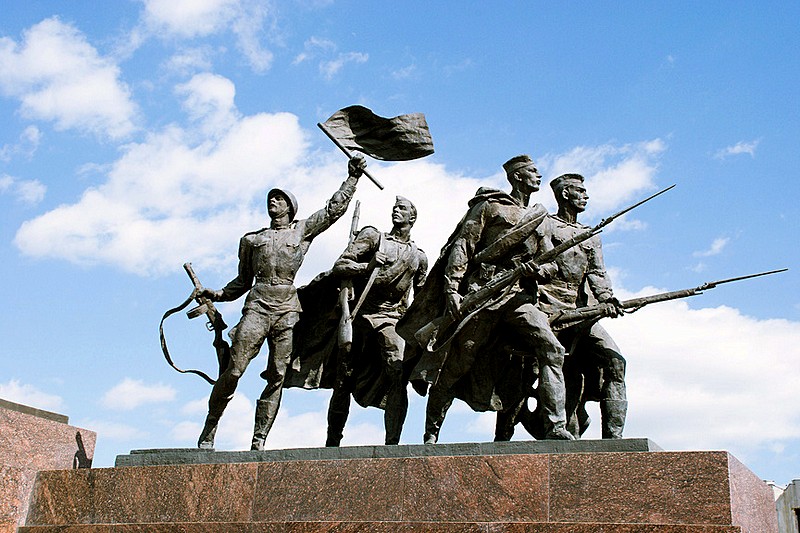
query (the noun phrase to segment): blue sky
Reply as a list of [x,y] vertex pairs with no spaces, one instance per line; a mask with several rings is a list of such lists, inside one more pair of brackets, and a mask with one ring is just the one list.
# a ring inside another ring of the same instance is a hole
[[[800,347],[800,277],[798,244],[800,143],[800,4],[795,2],[617,3],[612,6],[527,2],[407,2],[199,0],[149,0],[121,2],[6,2],[0,20],[0,268],[6,300],[1,326],[0,397],[69,415],[72,423],[99,432],[95,465],[110,466],[115,456],[138,448],[194,446],[210,388],[201,379],[172,372],[161,356],[156,329],[162,313],[187,298],[191,287],[180,265],[190,260],[204,284],[218,289],[235,275],[238,237],[265,225],[264,193],[275,185],[291,189],[299,199],[301,217],[319,209],[345,176],[346,160],[315,127],[339,108],[361,103],[383,116],[425,112],[437,152],[424,160],[397,164],[369,161],[371,171],[387,186],[382,193],[366,180],[358,186],[363,223],[388,229],[394,195],[410,197],[420,211],[413,238],[434,258],[479,185],[506,187],[500,165],[514,154],[530,153],[547,180],[567,171],[584,173],[591,200],[583,221],[591,223],[673,182],[678,187],[609,227],[603,234],[606,262],[620,298],[694,286],[706,281],[788,266],[787,274],[724,286],[685,301],[661,304],[605,324],[627,357],[630,406],[626,437],[648,437],[669,450],[728,449],[761,477],[784,483],[800,475]],[[327,393],[289,390],[268,447],[322,446]],[[252,402],[261,389],[262,355],[245,376],[219,430],[218,448],[246,449],[252,432]],[[213,369],[211,338],[200,323],[179,315],[166,323],[169,342],[179,365]],[[494,418],[456,404],[442,429],[443,442],[491,440]],[[345,244],[348,223],[343,220],[313,243],[297,281],[300,285],[331,265]],[[343,444],[381,443],[383,438],[380,411],[356,409],[347,427]],[[414,395],[402,442],[421,442],[423,400]],[[242,302],[220,305],[228,324],[237,322]],[[533,199],[553,209],[552,194],[546,186]],[[596,422],[587,436],[599,436]]]

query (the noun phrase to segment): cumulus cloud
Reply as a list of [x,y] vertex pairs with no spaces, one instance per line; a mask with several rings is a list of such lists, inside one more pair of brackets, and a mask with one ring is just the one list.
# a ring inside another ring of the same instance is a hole
[[[297,117],[288,113],[241,115],[232,103],[234,88],[224,77],[201,73],[177,90],[193,123],[204,124],[204,128],[172,126],[150,134],[143,142],[126,145],[121,157],[110,165],[105,182],[87,189],[76,203],[62,205],[21,225],[14,241],[23,252],[34,257],[58,257],[80,264],[107,263],[140,275],[158,275],[177,270],[190,259],[198,269],[222,272],[230,279],[236,272],[237,242],[243,233],[266,226],[264,193],[276,185],[294,191],[300,203],[299,217],[306,217],[322,206],[346,176],[346,160],[335,149],[314,153],[309,152],[308,133],[300,127]],[[509,187],[502,173],[482,178],[452,172],[432,158],[419,160],[392,164],[370,161],[370,169],[388,188],[384,193],[363,179],[355,198],[362,201],[361,224],[387,228],[391,226],[390,213],[396,193],[408,197],[420,211],[413,235],[419,245],[434,259],[479,186]],[[555,175],[563,169],[580,170],[587,176],[596,214],[603,214],[653,186],[657,154],[665,148],[657,141],[629,145],[585,147],[549,157],[548,172]],[[340,222],[315,240],[297,280],[300,285],[331,266],[346,240],[347,223]],[[452,209],[442,209],[440,198],[448,198]],[[537,201],[553,198],[546,190]]]
[[[307,143],[295,117],[286,113],[253,115],[230,122],[226,84],[211,76],[186,88],[187,104],[195,119],[219,126],[221,116],[227,129],[217,130],[211,138],[197,139],[193,127],[186,130],[174,125],[149,135],[143,142],[127,145],[121,158],[111,166],[104,184],[86,190],[78,202],[64,205],[22,224],[14,241],[24,253],[38,257],[61,257],[80,264],[103,262],[114,264],[128,271],[146,275],[166,272],[191,259],[202,267],[215,267],[235,257],[238,238],[245,232],[264,226],[264,192],[273,186],[309,185],[317,180],[331,184],[329,194],[334,191],[344,165],[340,159],[338,177],[330,167],[316,170],[312,176],[298,161]],[[325,205],[323,199],[314,205]]]
[[176,93],[185,97],[182,105],[192,120],[200,124],[204,134],[210,137],[227,132],[235,123],[239,117],[234,104],[235,86],[230,80],[221,76],[209,73],[202,73],[194,76],[187,83],[180,85],[176,88]]
[[733,156],[743,154],[748,154],[752,157],[755,157],[755,152],[760,142],[760,139],[747,142],[745,141],[740,141],[734,145],[723,148],[717,151],[714,155],[715,158],[721,160]]
[[0,90],[5,94],[19,99],[23,115],[29,118],[54,122],[57,129],[76,129],[115,139],[125,137],[133,131],[136,108],[127,85],[120,80],[120,68],[110,59],[101,55],[76,28],[53,16],[33,26],[24,32],[22,41],[18,43],[7,37],[0,38]]
[[0,194],[10,194],[19,202],[28,205],[34,205],[42,201],[47,190],[46,186],[37,180],[23,180],[6,175],[0,176]]
[[114,441],[137,441],[149,437],[148,432],[138,427],[128,424],[118,422],[96,419],[89,419],[81,422],[81,426],[96,432],[101,439],[108,439]]
[[63,399],[59,396],[46,393],[31,385],[22,383],[18,380],[13,379],[5,383],[0,383],[0,398],[16,403],[44,410],[53,411],[57,411],[63,407]]
[[708,257],[720,254],[724,249],[730,241],[730,238],[725,238],[721,237],[715,239],[711,244],[709,248],[705,250],[693,252],[693,257]]
[[136,380],[129,378],[125,379],[107,391],[101,399],[101,404],[105,407],[109,409],[129,411],[146,404],[162,403],[171,401],[175,398],[176,392],[174,388],[168,385],[160,384],[148,385],[140,380]]
[[184,39],[203,37],[228,31],[232,32],[237,38],[237,47],[247,60],[255,72],[265,72],[272,64],[273,54],[261,44],[260,38],[272,9],[271,3],[260,0],[142,0],[144,5],[142,18],[147,32],[152,35],[167,35]]
[[[759,447],[800,438],[800,405],[796,400],[796,384],[800,378],[800,367],[796,365],[800,352],[796,340],[800,334],[800,323],[781,319],[759,320],[726,306],[702,309],[696,301],[678,300],[650,306],[632,315],[614,320],[605,320],[604,325],[622,348],[629,363],[628,372],[630,411],[626,434],[630,436],[648,436],[667,449],[731,449],[736,456],[745,457]],[[654,293],[656,289],[644,289],[635,296]]]
[[[564,173],[578,173],[584,176],[586,185],[590,198],[585,217],[590,219],[619,210],[640,199],[644,194],[656,188],[656,178],[659,157],[666,149],[665,143],[660,139],[619,145],[609,144],[597,146],[580,146],[562,154],[548,154],[537,161],[552,179]],[[558,208],[552,194],[544,194],[539,200],[551,210]],[[629,222],[628,227],[637,229],[642,227],[641,223]],[[622,227],[617,222],[616,229]]]
[[[327,416],[327,406],[331,391],[311,391],[288,389],[284,393],[281,407],[266,443],[268,449],[281,449],[323,446],[326,438]],[[221,419],[215,440],[215,449],[245,450],[250,448],[253,429],[254,411],[254,401],[240,390],[234,396]],[[355,445],[380,444],[385,440],[381,411],[374,409],[366,410],[354,404],[342,444],[350,446]],[[171,431],[171,437],[178,443],[195,442],[199,436],[206,413],[207,397],[188,403],[181,412],[192,418],[176,422]],[[303,412],[297,410],[298,405],[311,405],[313,409]],[[363,416],[366,412],[378,419],[379,423]]]
[[39,145],[42,135],[40,130],[35,126],[27,126],[20,135],[17,143],[4,145],[0,149],[0,161],[10,161],[14,156],[21,155],[29,158],[33,156]]

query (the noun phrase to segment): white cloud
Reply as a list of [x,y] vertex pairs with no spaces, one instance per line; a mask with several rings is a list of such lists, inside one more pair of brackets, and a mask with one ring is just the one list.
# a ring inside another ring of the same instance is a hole
[[418,69],[415,64],[411,64],[404,67],[398,69],[391,72],[392,77],[397,80],[402,80],[414,78],[418,75]]
[[[786,320],[760,320],[743,315],[738,310],[724,306],[713,308],[695,308],[697,301],[679,300],[650,306],[632,315],[602,322],[622,349],[628,362],[629,419],[626,436],[646,436],[668,449],[729,449],[738,456],[745,456],[760,446],[800,438],[800,404],[796,400],[796,385],[800,380],[800,368],[796,363],[800,355],[800,348],[796,341],[800,336],[800,323]],[[636,296],[658,292],[654,288],[639,291]]]
[[125,379],[107,391],[103,396],[100,403],[105,407],[109,409],[129,411],[146,404],[162,403],[171,401],[175,399],[176,393],[175,389],[168,385],[162,384],[148,385],[140,380],[136,380],[129,378]]
[[[223,77],[202,73],[183,86],[187,110],[201,120],[223,115],[227,120],[207,122],[218,126],[198,135],[196,129],[173,125],[149,135],[143,142],[127,145],[121,157],[109,167],[106,182],[86,190],[78,202],[61,206],[22,224],[14,241],[23,252],[34,257],[57,257],[81,264],[107,263],[140,275],[157,275],[177,271],[184,262],[192,261],[199,272],[213,269],[229,279],[235,275],[237,244],[242,234],[265,226],[264,193],[275,185],[295,191],[300,204],[299,218],[321,208],[346,175],[346,159],[332,148],[322,153],[309,153],[307,141],[308,132],[301,129],[296,116],[286,113],[241,116],[232,106],[233,88]],[[509,187],[502,173],[482,178],[459,175],[428,159],[392,164],[369,161],[371,171],[387,186],[383,193],[363,178],[355,198],[362,201],[361,224],[390,228],[390,213],[395,194],[402,194],[415,203],[420,214],[412,236],[433,261],[479,186]],[[655,158],[664,146],[658,141],[619,146],[585,147],[549,157],[554,176],[563,169],[586,173],[595,213],[602,214],[654,185]],[[315,240],[297,279],[298,286],[331,266],[346,241],[347,222],[340,222]],[[548,189],[537,196],[535,202],[553,198]],[[441,198],[448,198],[451,209],[442,209]]]
[[186,74],[198,71],[210,71],[212,67],[212,62],[211,57],[213,53],[209,47],[197,47],[182,50],[170,57],[165,66],[169,70],[181,74]]
[[22,155],[29,158],[33,156],[39,145],[42,135],[39,129],[32,125],[25,128],[19,137],[19,142],[12,144],[8,144],[0,147],[0,161],[10,161],[14,155]]
[[31,385],[22,383],[18,380],[13,379],[5,383],[0,383],[0,398],[16,403],[44,410],[53,411],[57,411],[63,407],[63,399],[59,396],[44,392]]
[[[564,173],[579,173],[585,177],[585,182],[590,198],[585,216],[590,219],[619,210],[633,203],[655,188],[658,159],[666,149],[665,143],[659,139],[654,140],[620,145],[607,144],[598,146],[585,146],[577,147],[564,154],[548,154],[537,161],[553,179]],[[536,199],[553,211],[557,208],[555,201],[549,187],[545,185],[540,197]],[[629,230],[641,227],[641,223],[628,221]],[[621,220],[614,225],[619,229]]]
[[263,72],[270,68],[274,55],[262,45],[260,38],[272,9],[271,3],[260,0],[143,0],[144,6],[143,20],[149,34],[161,36],[168,35],[186,39],[208,36],[230,30],[237,38],[237,46],[255,72]]
[[316,37],[312,37],[304,43],[304,51],[296,56],[292,64],[296,65],[313,59],[320,58],[318,65],[319,71],[325,80],[330,80],[338,74],[347,63],[354,63],[358,64],[367,62],[369,58],[368,54],[360,52],[338,52],[338,46],[332,40]]
[[23,180],[6,175],[0,176],[0,194],[10,194],[19,202],[28,205],[34,205],[42,201],[47,190],[46,186],[37,180]]
[[[282,403],[272,429],[266,441],[267,448],[272,449],[315,447],[323,446],[326,439],[327,409],[330,390],[309,391],[297,389],[284,390]],[[243,392],[237,391],[221,418],[215,441],[215,448],[222,450],[248,450],[251,443],[254,419],[254,400],[249,399]],[[348,446],[384,443],[384,429],[382,425],[382,411],[375,409],[366,410],[353,403],[349,422],[346,427],[342,444]],[[194,445],[202,428],[207,410],[207,397],[188,403],[182,411],[193,418],[175,423],[170,436],[183,445]],[[315,406],[319,409],[305,412],[296,412],[295,407],[302,404]],[[381,420],[379,425],[373,422],[374,417]],[[362,415],[368,411],[371,417],[366,418]]]
[[133,131],[136,109],[127,86],[120,79],[120,69],[114,62],[101,56],[97,51],[76,28],[53,17],[34,25],[25,32],[21,44],[9,38],[0,38],[0,91],[20,99],[22,115],[34,119],[54,121],[57,129],[76,129],[111,138],[123,138]]
[[366,53],[355,52],[339,53],[337,57],[331,60],[321,62],[319,67],[321,73],[326,80],[331,80],[335,75],[339,73],[344,66],[349,63],[354,63],[358,64],[367,62],[369,57]]
[[81,421],[81,426],[92,431],[96,432],[100,439],[108,439],[114,441],[138,441],[149,437],[148,432],[129,424],[103,420],[93,419]]
[[[192,131],[172,126],[148,136],[143,142],[127,145],[121,158],[112,165],[105,184],[87,189],[77,203],[60,207],[22,224],[14,241],[24,253],[38,257],[59,257],[81,264],[105,262],[139,274],[155,274],[171,271],[189,259],[202,268],[227,266],[235,256],[239,237],[244,233],[264,226],[264,193],[277,184],[301,189],[320,182],[329,184],[327,195],[331,194],[341,179],[344,163],[340,158],[336,173],[332,167],[304,168],[298,161],[306,146],[304,135],[293,114],[257,114],[241,118],[226,130],[214,132],[213,137],[195,141]],[[191,107],[195,110],[211,102],[220,103],[219,99],[197,97],[216,93],[191,92],[197,100]],[[221,107],[208,106],[213,116]],[[323,207],[324,199],[309,205]]]
[[731,238],[725,238],[721,237],[715,239],[712,243],[708,249],[694,252],[693,255],[695,257],[708,257],[720,254],[728,244]]
[[755,152],[760,142],[760,138],[749,142],[741,141],[734,145],[726,147],[717,151],[714,156],[717,159],[725,159],[731,156],[743,154],[748,154],[752,157],[755,157]]
[[194,76],[187,83],[180,85],[176,88],[176,93],[185,96],[183,106],[192,120],[200,122],[203,133],[210,137],[223,134],[231,128],[239,117],[234,104],[235,86],[230,80],[221,76],[209,73],[202,73]]

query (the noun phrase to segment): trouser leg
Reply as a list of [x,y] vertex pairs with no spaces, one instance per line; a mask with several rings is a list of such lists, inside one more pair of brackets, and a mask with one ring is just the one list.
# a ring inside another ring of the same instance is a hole
[[258,353],[265,339],[268,327],[265,317],[257,314],[245,312],[239,323],[232,331],[231,359],[226,369],[219,377],[212,389],[208,404],[208,413],[198,441],[198,448],[213,449],[216,430],[220,419],[226,407],[234,395],[238,382],[250,362]]
[[628,403],[626,397],[626,390],[624,378],[625,374],[625,360],[619,353],[611,350],[606,350],[606,364],[604,368],[604,374],[606,378],[603,389],[603,399],[601,403],[602,438],[622,438],[626,417]]
[[351,393],[344,383],[338,383],[333,391],[329,405],[327,417],[327,434],[325,446],[330,447],[338,447],[343,437],[343,432],[349,413],[351,397]]
[[550,328],[546,315],[531,303],[524,303],[510,312],[508,318],[509,322],[530,344],[531,352],[536,355],[539,369],[538,401],[546,432],[545,439],[572,440],[572,436],[566,429],[565,388],[563,369],[565,350]]
[[453,400],[449,387],[441,387],[437,384],[430,387],[426,410],[425,430],[424,437],[424,443],[429,444],[437,443],[440,430],[448,410],[452,404]]
[[384,360],[384,370],[389,381],[384,415],[385,437],[385,444],[390,445],[399,444],[400,439],[408,407],[408,398],[406,384],[403,379],[403,351],[405,346],[404,341],[395,331],[394,325],[388,325],[378,330],[377,337]]
[[491,330],[491,326],[477,319],[473,321],[464,328],[448,349],[452,351],[447,357],[436,382],[429,389],[425,424],[424,443],[437,443],[440,431],[447,412],[452,404],[454,397],[453,387],[460,378],[470,370],[475,359],[477,345],[476,339],[483,341]]
[[263,450],[266,437],[275,421],[280,404],[286,370],[290,362],[292,350],[292,327],[296,321],[297,313],[287,313],[288,317],[284,315],[274,326],[275,333],[268,338],[269,346],[269,357],[267,369],[262,375],[266,378],[267,383],[256,406],[264,406],[259,410],[257,408],[251,450]]
[[598,323],[589,330],[588,341],[592,343],[597,367],[602,370],[603,382],[600,394],[601,421],[603,438],[621,438],[625,423],[628,404],[626,394],[625,376],[626,370],[626,362],[618,347],[611,337]]
[[523,406],[527,402],[527,398],[525,398],[507,410],[498,412],[496,418],[495,434],[494,441],[497,442],[510,441],[514,434],[515,426],[517,422],[517,418]]

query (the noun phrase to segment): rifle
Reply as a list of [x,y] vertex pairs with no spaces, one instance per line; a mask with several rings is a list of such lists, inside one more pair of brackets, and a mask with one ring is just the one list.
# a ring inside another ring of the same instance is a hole
[[[353,334],[353,330],[349,302],[354,297],[353,284],[352,280],[348,278],[341,282],[339,297],[339,304],[341,312],[337,333],[337,344],[341,352],[345,352],[349,351],[352,344]],[[352,244],[358,232],[358,227],[360,215],[360,201],[356,200],[349,234],[348,245]]]
[[[464,317],[453,332],[446,337],[446,341],[436,343],[440,332],[445,331],[460,319],[449,314],[438,317],[418,330],[414,335],[418,342],[429,351],[435,351],[448,342],[480,311],[504,297],[507,291],[515,283],[527,272],[536,271],[540,265],[550,262],[567,250],[600,233],[603,228],[619,217],[675,187],[672,185],[602,220],[599,224],[580,233],[568,240],[511,270],[499,274],[478,289],[465,295],[460,306],[460,315]],[[500,241],[496,241],[494,245],[503,246]],[[489,255],[494,256],[494,251],[483,256]],[[528,223],[536,222],[535,218]],[[493,244],[486,248],[494,248]]]
[[[649,304],[694,296],[723,284],[783,272],[789,269],[781,269],[714,281],[708,282],[696,287],[627,300],[620,302],[621,307],[628,313],[632,313]],[[559,331],[586,322],[594,322],[608,315],[610,311],[606,304],[600,304],[572,310],[565,310],[552,315],[549,320],[553,331]]]
[[194,300],[199,304],[187,312],[188,319],[193,319],[205,314],[208,320],[206,324],[207,329],[214,332],[214,338],[213,345],[216,351],[219,368],[218,375],[225,371],[230,361],[230,347],[223,337],[223,332],[228,326],[224,321],[222,315],[215,307],[210,299],[200,296],[204,288],[193,270],[191,263],[186,262],[183,266],[194,286],[192,294],[178,307],[168,310],[162,318],[159,329],[162,351],[169,365],[181,373],[192,373],[200,376],[212,386],[216,381],[200,370],[182,370],[174,364],[168,350],[163,330],[163,324],[166,318],[173,314],[182,310]]

